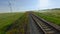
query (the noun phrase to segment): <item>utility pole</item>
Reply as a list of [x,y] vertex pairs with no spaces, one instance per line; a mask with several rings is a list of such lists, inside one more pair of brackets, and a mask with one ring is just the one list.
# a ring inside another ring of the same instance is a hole
[[11,13],[12,11],[12,6],[10,1],[8,1],[9,6],[10,10]]

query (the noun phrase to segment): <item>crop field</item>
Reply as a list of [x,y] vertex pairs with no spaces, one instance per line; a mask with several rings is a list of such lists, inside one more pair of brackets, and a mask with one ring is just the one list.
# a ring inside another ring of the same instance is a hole
[[38,12],[34,13],[36,14],[42,18],[48,21],[58,25],[60,26],[60,10],[46,10],[44,11],[39,11],[39,14]]
[[[6,30],[11,24],[15,23],[15,21],[19,19],[19,18],[23,16],[21,15],[24,15],[24,13],[0,13],[0,34],[3,34],[8,33],[8,30]],[[24,18],[25,17],[23,17],[23,18]],[[22,19],[21,18],[21,20],[22,20]]]

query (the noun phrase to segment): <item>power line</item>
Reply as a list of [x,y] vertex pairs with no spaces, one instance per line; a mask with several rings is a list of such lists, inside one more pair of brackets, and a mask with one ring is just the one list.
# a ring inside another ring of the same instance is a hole
[[8,1],[9,6],[11,13],[12,11],[12,5],[10,1]]

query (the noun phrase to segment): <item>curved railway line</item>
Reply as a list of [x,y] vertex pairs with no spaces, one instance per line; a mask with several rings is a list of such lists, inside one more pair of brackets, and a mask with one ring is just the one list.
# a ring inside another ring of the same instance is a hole
[[[31,21],[29,22],[34,21],[31,23],[35,23],[33,25],[35,24],[34,28],[35,26],[37,29],[38,30],[35,29],[33,29],[37,31],[35,32],[35,34],[37,33],[36,32],[38,32],[37,34],[40,33],[41,34],[60,34],[60,27],[59,26],[55,26],[50,23],[47,22],[35,15],[31,13],[29,13],[29,14]],[[33,33],[32,32],[32,34],[33,34]]]

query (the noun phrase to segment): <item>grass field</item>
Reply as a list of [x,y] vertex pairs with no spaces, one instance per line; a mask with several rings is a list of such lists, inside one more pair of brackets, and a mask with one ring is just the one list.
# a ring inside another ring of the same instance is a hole
[[47,10],[43,11],[39,11],[39,14],[37,11],[36,14],[42,18],[43,18],[48,21],[58,25],[60,26],[60,10]]
[[0,34],[2,34],[6,31],[4,31],[6,27],[7,26],[12,24],[13,23],[25,13],[0,13]]
[[[12,28],[12,29],[9,30],[5,33],[8,34],[25,34],[27,28],[28,22],[28,16],[26,12],[23,16],[20,16],[22,17],[18,19],[15,23],[16,23],[18,24],[14,24]],[[15,27],[14,28],[14,26],[15,26]]]

